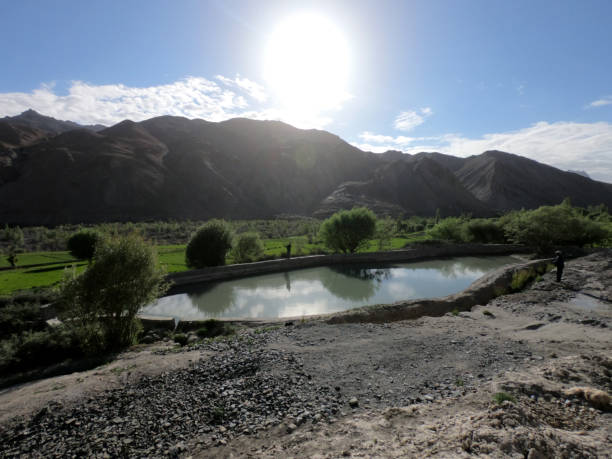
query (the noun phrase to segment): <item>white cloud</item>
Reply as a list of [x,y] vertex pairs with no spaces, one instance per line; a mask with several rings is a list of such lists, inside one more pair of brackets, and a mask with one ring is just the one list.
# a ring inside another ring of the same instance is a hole
[[[233,78],[217,75],[215,81],[200,77],[188,77],[170,84],[146,87],[131,87],[120,84],[112,85],[95,85],[73,80],[66,95],[58,94],[53,85],[44,85],[30,92],[0,93],[0,116],[13,116],[31,108],[45,115],[64,120],[69,120],[84,124],[96,124],[111,125],[126,119],[137,121],[163,115],[183,116],[189,118],[201,118],[210,121],[219,121],[235,117],[247,117],[255,119],[281,120],[300,128],[322,128],[330,124],[333,120],[326,109],[301,112],[267,104],[268,96],[264,87],[257,83],[239,75]],[[334,105],[333,111],[342,108]]]
[[404,111],[399,114],[396,118],[394,122],[394,127],[399,130],[404,131],[409,131],[413,129],[417,126],[422,124],[425,120],[425,119],[433,114],[431,107],[420,108],[419,112],[413,111]]
[[612,183],[612,124],[607,122],[589,123],[557,122],[553,123],[539,122],[529,127],[514,131],[486,134],[479,138],[470,138],[455,134],[447,134],[436,137],[418,137],[407,143],[400,142],[396,138],[374,134],[367,132],[359,136],[366,143],[354,143],[354,145],[367,151],[382,152],[392,149],[398,149],[412,154],[424,151],[436,151],[462,157],[479,154],[488,150],[499,150],[521,155],[564,170],[585,170],[592,178]]
[[233,86],[241,89],[245,91],[249,96],[253,98],[259,102],[265,102],[268,98],[265,88],[257,83],[250,80],[246,78],[243,78],[238,75],[233,79],[225,77],[221,75],[217,75],[216,78],[223,83],[228,86]]
[[598,107],[602,106],[611,105],[612,103],[612,96],[606,96],[602,98],[594,101],[589,104],[588,107]]

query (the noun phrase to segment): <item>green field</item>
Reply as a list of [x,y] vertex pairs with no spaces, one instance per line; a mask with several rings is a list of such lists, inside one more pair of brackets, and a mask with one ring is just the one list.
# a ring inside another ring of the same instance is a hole
[[[84,271],[88,262],[76,259],[66,251],[46,252],[32,252],[18,254],[17,268],[0,271],[0,295],[10,294],[16,291],[42,287],[51,287],[59,284],[64,275],[64,271],[74,265],[78,273]],[[291,243],[291,256],[311,255],[324,252],[324,246],[320,243],[309,243],[307,235],[291,237],[267,239],[263,241],[265,249],[264,258],[279,258],[286,253],[286,244]],[[176,245],[158,245],[159,262],[169,273],[189,270],[185,263],[185,243]],[[389,250],[402,248],[409,242],[426,239],[423,234],[416,234],[410,237],[392,237],[382,249]],[[367,252],[380,250],[379,240],[372,240],[362,251]],[[0,268],[10,266],[5,257],[0,257]],[[233,258],[229,254],[226,260],[227,265],[233,263]],[[43,264],[43,266],[31,266]]]

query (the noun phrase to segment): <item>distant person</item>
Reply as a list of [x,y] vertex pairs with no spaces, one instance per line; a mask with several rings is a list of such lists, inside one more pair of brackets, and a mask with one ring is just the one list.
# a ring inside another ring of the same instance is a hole
[[561,279],[564,267],[564,258],[563,253],[559,250],[558,249],[555,253],[555,258],[553,259],[553,263],[556,267],[556,281],[560,283]]
[[290,258],[291,256],[291,244],[290,242],[287,246],[286,244],[286,250],[287,250],[286,254],[287,258]]

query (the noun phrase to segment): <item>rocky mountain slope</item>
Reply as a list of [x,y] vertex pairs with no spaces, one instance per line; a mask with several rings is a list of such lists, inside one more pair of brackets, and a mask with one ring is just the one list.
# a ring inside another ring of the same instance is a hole
[[46,117],[29,110],[18,116],[0,119],[0,223],[43,224],[162,219],[268,218],[281,214],[326,216],[339,209],[365,204],[379,214],[400,215],[434,215],[439,208],[441,215],[468,213],[479,216],[491,215],[504,210],[558,203],[569,196],[574,204],[582,205],[603,203],[612,209],[612,186],[503,152],[489,152],[468,158],[458,158],[438,153],[423,153],[412,156],[393,151],[380,155],[361,151],[331,133],[317,130],[301,130],[281,122],[234,119],[218,123],[167,116],[157,117],[138,123],[127,120],[108,128],[86,127]]

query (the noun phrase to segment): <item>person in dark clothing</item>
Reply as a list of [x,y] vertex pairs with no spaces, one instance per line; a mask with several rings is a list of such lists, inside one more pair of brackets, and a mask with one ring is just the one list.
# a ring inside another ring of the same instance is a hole
[[557,282],[560,282],[561,280],[562,275],[564,267],[564,259],[563,254],[561,251],[557,250],[555,253],[555,258],[553,259],[553,263],[556,267],[556,278]]
[[286,250],[287,250],[286,254],[287,258],[290,258],[291,256],[291,244],[290,242],[287,246],[286,244]]

